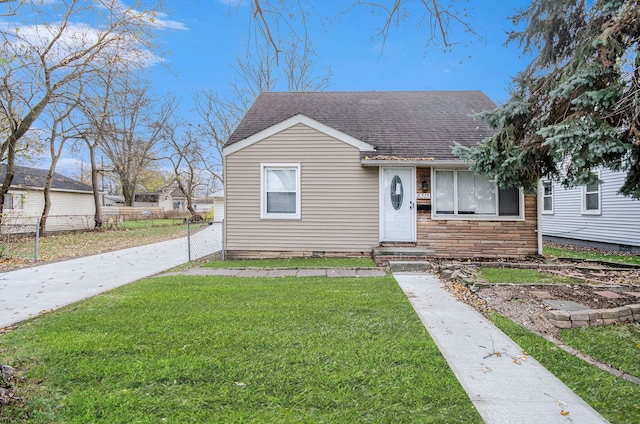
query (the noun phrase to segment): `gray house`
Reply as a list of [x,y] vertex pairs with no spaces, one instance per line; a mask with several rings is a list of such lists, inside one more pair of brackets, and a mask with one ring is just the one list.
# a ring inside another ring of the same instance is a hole
[[640,252],[640,201],[617,194],[625,179],[625,173],[603,169],[599,171],[600,185],[584,186],[566,189],[555,181],[542,181],[541,197],[542,201],[541,223],[545,238],[551,241],[617,250]]
[[365,92],[261,93],[223,149],[225,192],[225,257],[335,256],[340,255],[370,256],[373,248],[381,246],[403,246],[426,249],[439,256],[460,257],[517,257],[539,253],[541,244],[538,234],[537,199],[517,189],[500,190],[485,176],[476,175],[450,151],[454,142],[471,147],[493,133],[486,125],[474,118],[475,113],[495,108],[495,104],[480,91],[436,91],[432,92]]

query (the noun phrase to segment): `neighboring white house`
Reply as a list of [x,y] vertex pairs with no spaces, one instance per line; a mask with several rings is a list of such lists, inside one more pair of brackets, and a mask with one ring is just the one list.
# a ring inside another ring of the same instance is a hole
[[[33,228],[37,220],[42,214],[44,207],[44,187],[48,170],[20,166],[16,166],[14,177],[4,204],[3,232],[34,232]],[[52,180],[51,199],[51,207],[46,229],[48,232],[90,229],[94,228],[94,219],[95,209],[92,188],[88,185],[59,174],[55,173]],[[0,165],[0,178],[4,178],[6,171],[6,165]]]
[[569,189],[563,188],[559,183],[551,181],[542,181],[541,200],[541,223],[545,239],[558,242],[569,242],[589,246],[636,252],[640,252],[640,201],[617,194],[625,179],[625,173],[603,169],[598,173],[602,184],[591,186],[582,186]]
[[165,211],[169,211],[174,209],[174,201],[171,194],[167,192],[150,192],[146,193],[136,193],[133,206],[136,207],[157,207],[161,208]]
[[214,192],[212,196],[214,201],[213,205],[214,215],[214,221],[220,222],[224,220],[225,201],[225,197],[224,190],[221,190]]

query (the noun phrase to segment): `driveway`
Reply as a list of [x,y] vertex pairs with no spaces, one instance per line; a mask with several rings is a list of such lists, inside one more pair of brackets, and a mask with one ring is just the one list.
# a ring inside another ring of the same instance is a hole
[[[1,273],[0,278],[0,328],[9,326],[47,311],[61,307],[143,278],[151,276],[188,262],[187,237],[178,239],[70,260]],[[210,225],[192,235],[190,244],[192,261],[208,255],[221,247],[221,225]]]

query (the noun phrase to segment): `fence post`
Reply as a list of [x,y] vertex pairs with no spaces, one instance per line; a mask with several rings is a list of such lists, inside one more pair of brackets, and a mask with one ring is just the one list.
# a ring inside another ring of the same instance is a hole
[[37,262],[39,257],[39,233],[41,221],[41,217],[37,217],[36,221],[35,236],[35,250],[34,255],[35,255],[34,259],[36,263]]
[[221,222],[221,260],[225,261],[225,246],[224,233],[225,226],[225,222],[224,218]]
[[191,253],[190,226],[190,218],[186,218],[187,230],[187,242],[188,258],[189,263],[191,260]]

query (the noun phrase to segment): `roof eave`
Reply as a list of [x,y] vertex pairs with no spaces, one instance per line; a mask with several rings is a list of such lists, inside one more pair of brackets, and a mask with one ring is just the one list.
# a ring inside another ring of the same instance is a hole
[[297,114],[281,122],[275,124],[244,139],[233,143],[224,147],[222,151],[222,156],[227,156],[252,145],[273,135],[290,128],[298,124],[302,124],[307,126],[345,143],[359,149],[361,151],[375,151],[375,147],[369,144],[306,116],[301,114]]
[[460,160],[444,160],[413,158],[382,159],[365,159],[361,159],[361,165],[371,167],[389,166],[400,167],[413,167],[417,166],[422,167],[430,167],[453,168],[464,166],[470,166],[472,162]]

